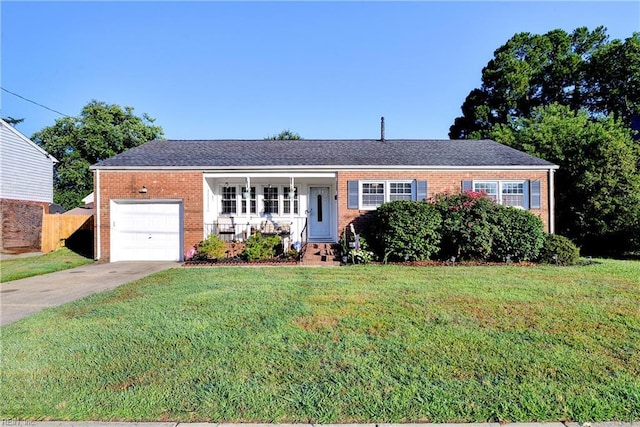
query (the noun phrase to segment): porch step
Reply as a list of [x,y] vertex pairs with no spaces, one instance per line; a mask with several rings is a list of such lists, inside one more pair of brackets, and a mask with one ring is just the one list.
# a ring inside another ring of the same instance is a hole
[[337,251],[334,243],[308,243],[304,251],[304,254],[301,260],[301,264],[313,266],[339,266],[340,262],[337,258]]

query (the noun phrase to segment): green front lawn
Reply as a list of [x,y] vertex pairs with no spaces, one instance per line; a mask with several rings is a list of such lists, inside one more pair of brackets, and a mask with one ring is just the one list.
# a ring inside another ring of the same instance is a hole
[[18,258],[0,261],[0,282],[6,282],[33,276],[45,274],[76,267],[93,262],[93,260],[77,254],[66,248],[62,248],[44,255],[30,257]]
[[320,423],[343,422],[587,421],[640,420],[640,261],[604,261],[584,267],[442,267],[360,266],[336,268],[194,268],[169,270],[105,293],[41,313],[2,328],[2,353],[0,419],[229,421],[310,422]]

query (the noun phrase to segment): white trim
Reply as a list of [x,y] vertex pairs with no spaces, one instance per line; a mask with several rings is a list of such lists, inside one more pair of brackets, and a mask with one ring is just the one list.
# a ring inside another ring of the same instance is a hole
[[101,219],[100,212],[101,214],[100,203],[100,199],[101,201],[100,194],[101,191],[100,186],[100,170],[96,170],[96,177],[95,190],[96,188],[95,197],[95,205],[97,220],[96,218],[97,234],[97,246],[95,259],[100,261],[101,257]]
[[3,127],[6,127],[9,131],[13,133],[18,137],[29,144],[38,151],[46,156],[54,163],[59,163],[59,161],[54,157],[46,151],[32,141],[12,126],[7,123],[7,122],[0,118],[0,121]]

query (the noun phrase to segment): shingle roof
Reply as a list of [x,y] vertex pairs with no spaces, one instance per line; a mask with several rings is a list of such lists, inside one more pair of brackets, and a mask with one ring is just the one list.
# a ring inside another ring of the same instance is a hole
[[360,167],[365,166],[386,167],[484,167],[501,166],[554,167],[551,163],[490,140],[303,140],[154,140],[98,163],[93,168],[151,168],[155,167],[196,168],[210,169],[215,168],[245,167],[249,168],[262,167]]

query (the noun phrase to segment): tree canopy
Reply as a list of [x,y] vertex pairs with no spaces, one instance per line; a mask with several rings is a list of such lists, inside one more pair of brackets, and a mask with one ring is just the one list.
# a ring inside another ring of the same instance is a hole
[[14,127],[19,124],[23,122],[24,122],[24,118],[14,118],[10,116],[6,117],[1,118],[5,121],[5,122]]
[[634,115],[640,114],[640,32],[626,39],[610,41],[603,26],[591,31],[582,26],[570,33],[557,29],[544,34],[518,33],[494,52],[494,56],[482,70],[482,86],[470,92],[461,107],[462,116],[456,118],[449,132],[450,139],[484,138],[495,124],[507,124],[509,118],[530,117],[535,108],[555,103],[569,106],[573,111],[584,110],[593,118],[601,117],[611,114],[629,127]]
[[290,129],[286,129],[277,134],[278,135],[269,136],[264,139],[269,140],[298,140],[303,139],[298,133],[288,130]]
[[530,117],[511,118],[506,124],[497,124],[488,132],[490,138],[560,165],[556,175],[556,228],[557,232],[573,239],[589,253],[607,253],[640,250],[640,146],[632,140],[630,129],[612,115],[592,119],[586,110],[573,111],[569,106],[554,103],[548,106],[534,108]]
[[110,157],[151,140],[162,137],[163,132],[162,128],[153,124],[155,120],[143,113],[141,117],[134,115],[132,107],[123,107],[94,100],[84,106],[79,116],[59,118],[54,125],[45,128],[34,134],[31,139],[40,146],[59,160],[54,173],[54,202],[60,204],[67,210],[80,205],[82,199],[93,190],[93,177],[89,167],[99,161]]

